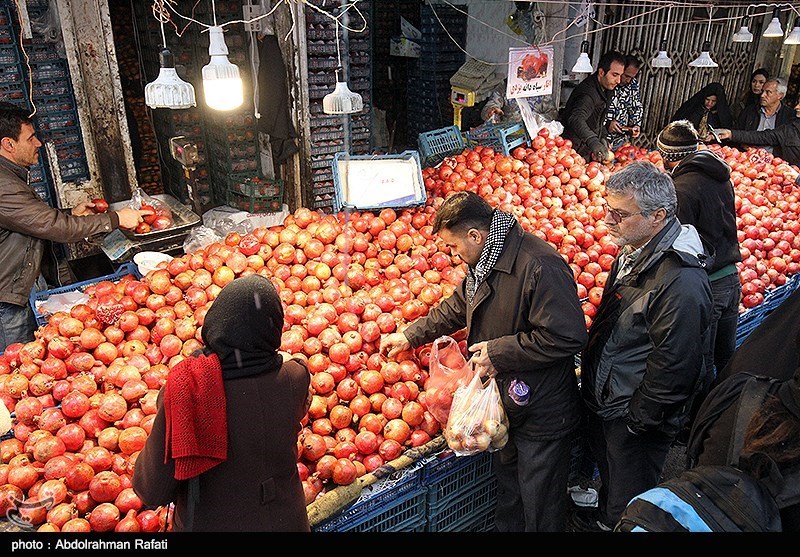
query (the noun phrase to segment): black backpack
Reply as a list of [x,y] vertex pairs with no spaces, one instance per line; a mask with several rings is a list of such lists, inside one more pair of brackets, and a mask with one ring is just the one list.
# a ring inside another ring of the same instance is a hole
[[626,508],[616,526],[615,531],[628,532],[782,532],[780,512],[775,501],[766,486],[737,468],[730,466],[697,466],[633,498]]
[[[727,379],[709,393],[694,422],[687,448],[687,459],[690,467],[679,476],[664,482],[631,500],[614,530],[621,531],[674,532],[776,532],[782,530],[780,508],[797,503],[800,498],[800,477],[796,474],[778,481],[760,481],[739,469],[739,457],[748,423],[767,396],[776,392],[782,382],[778,379],[744,373],[739,373]],[[732,404],[736,404],[736,412],[730,438],[723,441],[728,446],[726,464],[695,466],[712,426]]]

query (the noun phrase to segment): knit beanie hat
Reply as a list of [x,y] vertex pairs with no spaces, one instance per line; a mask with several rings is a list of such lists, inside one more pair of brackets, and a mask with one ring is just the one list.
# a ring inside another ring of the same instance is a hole
[[656,141],[657,148],[662,157],[666,161],[673,162],[681,160],[687,156],[697,151],[699,146],[699,141],[697,133],[692,123],[687,120],[678,120],[667,125],[659,134]]

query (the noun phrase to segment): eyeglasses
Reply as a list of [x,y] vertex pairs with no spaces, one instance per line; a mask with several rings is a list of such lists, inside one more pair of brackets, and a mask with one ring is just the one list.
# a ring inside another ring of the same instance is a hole
[[624,220],[628,218],[637,215],[641,215],[645,213],[642,211],[631,213],[622,213],[615,209],[606,206],[606,214],[610,217],[613,224],[619,224]]

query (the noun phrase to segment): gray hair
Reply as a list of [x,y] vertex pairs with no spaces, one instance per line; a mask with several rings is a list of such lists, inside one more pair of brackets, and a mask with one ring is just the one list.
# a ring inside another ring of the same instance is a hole
[[632,195],[644,216],[648,216],[660,208],[665,208],[668,218],[675,216],[677,208],[677,198],[673,182],[670,175],[660,170],[652,163],[648,161],[635,161],[611,174],[606,183],[606,192],[621,195]]
[[785,96],[788,90],[787,81],[781,78],[774,77],[769,79],[764,83],[774,82],[776,85],[776,92]]

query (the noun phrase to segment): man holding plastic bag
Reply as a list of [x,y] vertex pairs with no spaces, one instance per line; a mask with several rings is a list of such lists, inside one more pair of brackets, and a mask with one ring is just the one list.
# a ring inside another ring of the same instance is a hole
[[475,193],[459,192],[448,197],[437,211],[433,229],[445,245],[469,266],[466,278],[453,294],[401,332],[388,335],[381,342],[380,350],[391,358],[403,351],[418,347],[466,327],[472,364],[478,374],[495,378],[509,426],[507,443],[494,453],[494,470],[499,484],[494,526],[500,531],[565,531],[567,520],[567,486],[572,435],[579,425],[579,397],[574,358],[587,341],[587,333],[572,273],[565,261],[550,245],[522,229],[511,214],[493,208]]

